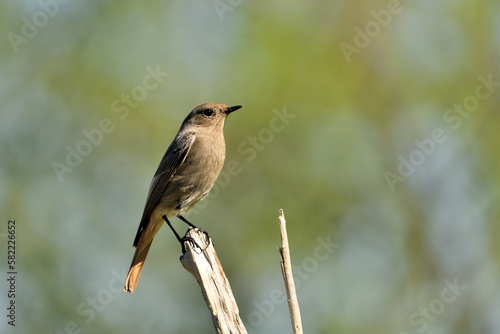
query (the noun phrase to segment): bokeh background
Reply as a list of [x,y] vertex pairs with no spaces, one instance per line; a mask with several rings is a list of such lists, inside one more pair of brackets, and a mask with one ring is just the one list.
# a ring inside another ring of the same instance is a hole
[[[227,148],[226,168],[212,194],[187,217],[210,233],[235,294],[243,321],[250,333],[292,333],[279,264],[278,208],[285,210],[304,328],[306,333],[498,333],[500,329],[499,165],[500,119],[500,4],[496,1],[235,1],[38,1],[3,1],[0,5],[0,113],[1,311],[0,333],[210,333],[214,330],[196,281],[179,265],[180,247],[167,227],[162,229],[155,240],[135,294],[120,291],[133,253],[132,242],[141,216],[150,180],[163,154],[189,110],[202,103],[219,101],[229,105],[242,104],[246,107],[230,116],[225,129]],[[17,264],[16,327],[7,325],[7,220],[17,220]],[[173,222],[182,233],[186,228],[178,219]]]

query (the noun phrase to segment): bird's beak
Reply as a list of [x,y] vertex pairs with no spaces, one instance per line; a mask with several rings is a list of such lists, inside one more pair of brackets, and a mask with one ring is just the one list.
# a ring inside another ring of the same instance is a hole
[[225,112],[227,115],[243,107],[242,105],[235,105],[237,106],[228,107]]

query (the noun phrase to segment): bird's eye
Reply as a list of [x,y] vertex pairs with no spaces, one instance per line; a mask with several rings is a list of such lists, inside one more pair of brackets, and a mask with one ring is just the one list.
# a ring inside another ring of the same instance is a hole
[[204,109],[202,112],[203,116],[207,117],[211,117],[214,113],[214,111],[210,109]]

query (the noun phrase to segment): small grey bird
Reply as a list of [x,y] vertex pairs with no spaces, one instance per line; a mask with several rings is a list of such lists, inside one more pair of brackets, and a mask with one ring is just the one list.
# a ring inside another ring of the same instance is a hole
[[240,109],[241,105],[229,107],[221,103],[205,103],[193,109],[183,122],[178,133],[164,155],[150,185],[149,191],[141,221],[133,244],[136,248],[125,284],[124,291],[134,292],[145,260],[155,235],[162,225],[164,220],[171,226],[168,217],[176,216],[192,226],[182,215],[194,206],[207,195],[214,184],[223,166],[225,158],[225,142],[223,134],[223,128],[227,116],[234,111]]

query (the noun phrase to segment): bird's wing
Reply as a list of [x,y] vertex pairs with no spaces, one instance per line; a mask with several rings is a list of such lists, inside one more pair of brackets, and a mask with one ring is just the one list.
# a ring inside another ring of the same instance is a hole
[[[180,134],[181,137],[174,140],[165,153],[151,183],[143,214],[133,245],[136,247],[143,231],[146,227],[152,213],[156,206],[159,202],[167,186],[177,173],[180,167],[185,160],[196,137],[193,131],[185,134]],[[173,143],[177,143],[176,147],[174,147]]]

